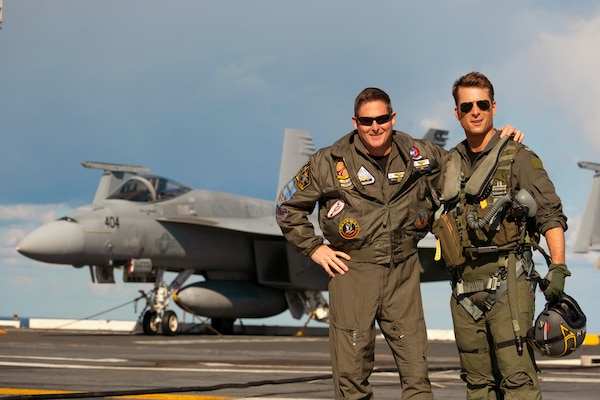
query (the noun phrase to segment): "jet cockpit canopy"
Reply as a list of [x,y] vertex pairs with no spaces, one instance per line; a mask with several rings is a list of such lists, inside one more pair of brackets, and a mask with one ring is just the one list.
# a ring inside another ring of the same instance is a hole
[[118,199],[139,202],[151,202],[162,201],[177,197],[192,190],[192,188],[173,180],[155,175],[143,174],[145,175],[134,175],[127,180],[108,196],[107,199]]

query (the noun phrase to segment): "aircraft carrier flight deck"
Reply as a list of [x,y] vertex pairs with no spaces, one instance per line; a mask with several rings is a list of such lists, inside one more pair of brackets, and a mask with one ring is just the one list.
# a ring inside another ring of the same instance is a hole
[[[327,336],[308,331],[302,336],[291,334],[238,334],[227,336],[211,334],[182,334],[174,336],[149,336],[138,333],[103,333],[84,331],[2,328],[0,332],[0,399],[118,398],[171,399],[332,399],[333,395]],[[600,348],[595,340],[591,345],[585,345],[572,355],[562,359],[538,358],[543,395],[546,400],[583,399],[597,399],[600,385]],[[459,359],[454,342],[445,340],[431,340],[429,347],[430,376],[435,399],[465,399],[465,385],[459,378]],[[400,384],[392,356],[383,337],[377,337],[375,369],[370,379],[376,399],[397,399],[401,397]]]

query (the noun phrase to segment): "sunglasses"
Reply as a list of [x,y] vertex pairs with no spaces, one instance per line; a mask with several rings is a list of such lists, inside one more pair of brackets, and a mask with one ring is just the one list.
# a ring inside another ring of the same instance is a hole
[[360,125],[369,126],[371,126],[374,120],[379,125],[386,123],[390,121],[392,117],[392,113],[374,117],[360,117],[356,116],[356,119]]
[[489,100],[478,100],[480,101],[473,102],[469,102],[461,103],[459,107],[460,111],[465,114],[470,112],[473,108],[473,104],[476,103],[478,108],[482,111],[487,111],[491,108],[491,104]]

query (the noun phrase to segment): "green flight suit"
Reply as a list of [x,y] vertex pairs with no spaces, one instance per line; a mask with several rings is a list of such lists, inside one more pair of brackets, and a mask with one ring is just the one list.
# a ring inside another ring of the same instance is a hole
[[[508,148],[512,147],[511,161],[502,170],[498,167],[481,189],[482,197],[465,196],[465,185],[487,158],[505,155],[507,153],[494,153],[499,147],[495,147],[500,141],[498,132],[484,150],[475,157],[473,166],[465,140],[449,153],[460,155],[461,171],[463,175],[459,202],[447,204],[442,193],[441,199],[449,214],[456,220],[465,259],[464,264],[452,269],[453,294],[451,298],[451,309],[456,340],[461,362],[461,377],[467,384],[467,399],[542,399],[532,347],[523,339],[523,352],[518,351],[509,303],[510,296],[515,296],[518,309],[515,313],[523,338],[532,324],[535,311],[535,295],[531,278],[535,271],[524,271],[518,251],[500,250],[474,255],[473,249],[504,248],[518,248],[520,239],[519,220],[503,209],[498,215],[493,229],[491,222],[482,229],[473,229],[465,222],[467,213],[475,211],[481,217],[490,209],[495,199],[516,194],[521,189],[527,190],[535,200],[537,207],[535,217],[527,219],[525,227],[529,236],[535,240],[549,229],[559,226],[566,230],[566,217],[563,213],[560,199],[539,158],[524,145],[510,141]],[[516,296],[509,292],[510,286],[507,282],[507,269],[512,267],[508,261],[510,252],[517,262],[512,266],[516,271]],[[458,179],[447,172],[453,169],[448,162],[443,168],[441,188],[453,186],[444,185],[444,181]],[[489,171],[479,171],[478,176],[485,176]],[[463,209],[458,213],[457,206]]]

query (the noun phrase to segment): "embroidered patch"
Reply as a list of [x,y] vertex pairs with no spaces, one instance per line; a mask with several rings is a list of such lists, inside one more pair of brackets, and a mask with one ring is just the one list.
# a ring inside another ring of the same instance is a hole
[[418,229],[423,229],[427,227],[428,225],[428,212],[425,210],[420,210],[417,214],[417,216],[415,222],[415,227]]
[[297,189],[295,182],[295,178],[291,180],[282,188],[282,189],[277,199],[277,206],[278,206],[292,198],[292,196],[296,193]]
[[532,157],[531,159],[531,163],[533,167],[533,168],[537,169],[541,169],[543,168],[543,164],[540,158],[536,157]]
[[352,187],[353,185],[346,167],[343,161],[338,161],[336,164],[336,175],[341,187],[348,188]]
[[357,175],[360,181],[363,186],[372,184],[376,181],[375,180],[374,176],[363,166],[362,165],[357,174]]
[[331,219],[338,215],[342,212],[345,207],[345,203],[343,200],[339,199],[334,202],[334,203],[330,208],[327,213],[327,219]]
[[310,164],[306,163],[302,168],[295,178],[296,185],[298,189],[303,190],[308,187],[311,183],[310,168]]
[[416,147],[414,146],[410,148],[409,153],[410,153],[410,157],[414,160],[418,160],[422,158],[419,149]]
[[388,173],[388,180],[389,184],[396,184],[400,183],[402,179],[405,174],[405,172],[395,172],[393,173]]
[[287,218],[288,214],[288,210],[286,207],[278,206],[276,209],[276,217],[280,219],[284,220]]
[[421,159],[419,160],[414,160],[413,165],[414,163],[414,166],[417,170],[422,171],[428,170],[431,168],[430,161],[429,159]]
[[359,225],[357,221],[351,218],[346,218],[340,223],[339,228],[339,232],[342,237],[349,240],[354,239],[358,235],[359,231]]

